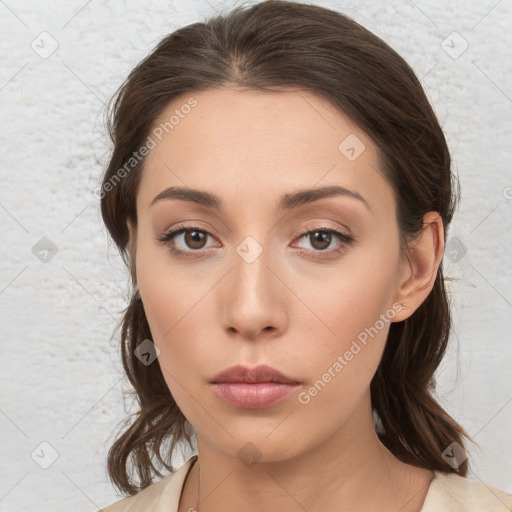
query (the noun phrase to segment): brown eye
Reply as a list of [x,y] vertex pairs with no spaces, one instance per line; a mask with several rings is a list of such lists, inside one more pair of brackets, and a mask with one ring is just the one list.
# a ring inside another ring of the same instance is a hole
[[313,258],[329,258],[334,256],[347,250],[348,246],[354,241],[353,237],[333,228],[322,228],[312,229],[302,232],[298,239],[310,246],[305,248],[302,252]]
[[191,249],[201,249],[204,247],[207,236],[204,232],[199,231],[195,230],[190,230],[188,231],[184,231],[184,241],[187,246]]
[[323,250],[329,247],[332,239],[332,233],[324,231],[315,231],[311,232],[309,236],[311,244],[315,249],[319,250]]
[[181,225],[165,234],[157,240],[167,246],[170,252],[178,256],[187,257],[197,257],[206,251],[202,250],[212,247],[207,245],[209,237],[211,242],[213,239],[212,235],[207,231],[194,226],[188,227]]

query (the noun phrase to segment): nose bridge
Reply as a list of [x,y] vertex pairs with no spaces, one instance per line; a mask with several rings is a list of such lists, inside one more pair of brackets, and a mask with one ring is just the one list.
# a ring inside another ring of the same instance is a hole
[[271,257],[269,247],[264,245],[251,235],[247,235],[237,246],[233,257],[235,288],[234,292],[238,298],[238,302],[244,304],[246,308],[250,308],[254,311],[265,307],[265,304],[269,304],[273,296],[272,289],[272,274],[267,267],[270,263]]
[[238,237],[239,241],[234,247],[232,259],[234,278],[238,286],[244,289],[237,291],[250,294],[244,299],[254,298],[257,293],[267,294],[271,291],[267,288],[272,286],[272,274],[267,267],[275,264],[275,258],[272,252],[271,242],[274,231],[268,231],[267,225],[270,220],[260,217],[256,223],[252,212],[256,211],[250,199],[246,204],[246,210],[241,212],[235,227],[234,235]]
[[[267,239],[264,235],[257,236],[247,235],[236,247],[232,257],[232,270],[228,279],[229,283],[224,298],[224,311],[222,317],[225,329],[235,330],[247,337],[257,336],[260,331],[272,328],[282,330],[284,314],[280,286],[283,287],[271,269],[275,259]],[[257,240],[256,236],[263,241]]]

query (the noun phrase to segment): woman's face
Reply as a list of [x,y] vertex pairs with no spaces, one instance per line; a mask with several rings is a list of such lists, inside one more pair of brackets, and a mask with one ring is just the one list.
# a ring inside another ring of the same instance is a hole
[[[160,349],[158,362],[171,392],[181,410],[195,428],[199,440],[232,457],[250,441],[266,460],[289,458],[314,447],[337,432],[351,419],[369,392],[369,385],[381,358],[390,323],[406,318],[395,300],[404,265],[400,257],[394,197],[391,187],[380,174],[375,144],[345,116],[314,94],[293,92],[271,93],[225,89],[213,89],[172,102],[156,124],[137,196],[136,278],[155,345]],[[252,368],[261,364],[269,365],[299,383],[288,396],[273,404],[256,408],[235,405],[218,396],[211,381],[218,373],[237,364]],[[215,196],[216,201],[199,203],[200,194],[152,200],[171,186]],[[188,228],[165,243],[161,241],[170,230]],[[342,187],[340,194],[323,194],[324,187]]]

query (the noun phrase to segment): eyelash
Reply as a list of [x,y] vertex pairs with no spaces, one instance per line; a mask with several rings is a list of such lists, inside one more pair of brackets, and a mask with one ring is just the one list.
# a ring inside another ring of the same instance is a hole
[[[176,228],[166,233],[156,240],[165,245],[171,253],[177,256],[187,258],[196,258],[198,253],[202,250],[196,250],[184,251],[173,246],[171,243],[176,236],[185,232],[189,232],[196,231],[207,235],[212,236],[207,230],[194,226],[178,225]],[[335,254],[344,250],[346,245],[348,245],[355,240],[354,238],[336,229],[327,227],[323,228],[321,227],[304,231],[297,236],[300,239],[307,235],[318,232],[325,233],[330,233],[335,235],[341,243],[337,249],[325,250],[302,250],[301,252],[309,253],[310,256],[314,258],[325,258],[319,254]]]

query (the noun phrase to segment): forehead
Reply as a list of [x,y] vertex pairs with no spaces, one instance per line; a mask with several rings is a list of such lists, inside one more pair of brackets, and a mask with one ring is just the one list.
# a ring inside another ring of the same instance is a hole
[[168,186],[185,186],[216,191],[227,197],[250,200],[260,197],[263,190],[266,198],[274,192],[276,196],[294,189],[312,188],[316,185],[339,185],[352,189],[381,202],[393,202],[392,191],[381,175],[376,143],[347,116],[324,99],[310,92],[285,90],[271,93],[244,89],[218,88],[184,95],[169,104],[154,124],[152,135],[155,145],[146,158],[138,199],[140,207],[147,207],[155,196]]

